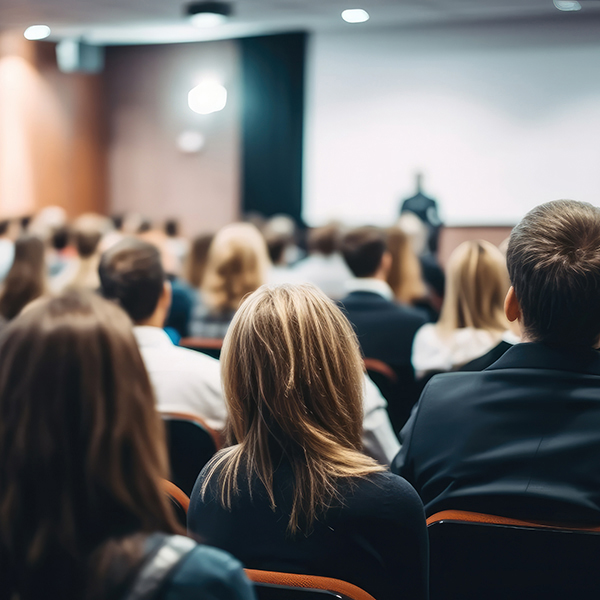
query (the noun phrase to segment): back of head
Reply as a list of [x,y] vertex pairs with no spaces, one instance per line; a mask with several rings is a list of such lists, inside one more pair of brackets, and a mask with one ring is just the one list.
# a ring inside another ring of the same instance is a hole
[[215,235],[211,233],[197,236],[192,241],[186,264],[186,278],[189,284],[196,288],[200,287],[202,283],[206,266],[210,246]]
[[15,317],[28,303],[42,295],[45,290],[45,247],[41,239],[35,236],[25,235],[17,239],[15,243],[15,251],[13,264],[5,279],[0,297],[0,315],[9,320]]
[[165,275],[162,264],[159,250],[153,245],[136,238],[126,238],[113,246],[102,255],[98,271],[100,279],[102,293],[105,298],[116,301],[128,314],[134,323],[141,322],[151,317],[156,309],[163,290]]
[[540,205],[528,213],[512,232],[507,249],[507,261],[510,277],[522,314],[522,324],[528,339],[554,345],[597,346],[600,335],[600,209],[589,204],[570,200],[559,200]]
[[340,234],[340,227],[334,223],[316,228],[311,229],[308,234],[308,249],[311,254],[317,253],[325,256],[329,256],[338,250]]
[[379,470],[375,462],[361,454],[363,369],[358,343],[350,324],[336,305],[312,285],[261,287],[244,302],[234,317],[224,341],[221,357],[224,389],[230,415],[229,430],[230,441],[239,444],[229,456],[229,478],[225,476],[225,499],[235,489],[234,478],[239,465],[262,482],[274,503],[272,477],[274,466],[284,455],[291,464],[295,476],[294,503],[288,527],[293,531],[302,526],[309,527],[320,510],[328,505],[335,493],[336,478],[362,475]]
[[351,230],[343,236],[341,243],[341,251],[348,266],[352,272],[357,277],[369,277],[376,273],[381,264],[382,258],[387,249],[386,235],[383,229],[370,226],[366,226]]
[[6,328],[0,341],[0,531],[0,583],[8,598],[17,596],[23,600],[43,597],[81,599],[89,576],[94,570],[87,560],[105,540],[142,531],[172,531],[178,527],[160,488],[160,479],[167,471],[162,425],[155,411],[152,390],[126,315],[117,307],[90,292],[72,291],[60,297],[39,301]]
[[217,311],[236,311],[242,299],[249,293],[253,292],[265,282],[267,270],[270,263],[264,238],[257,228],[247,223],[234,223],[223,228],[216,234],[210,246],[202,288],[203,295],[208,306]]
[[449,259],[446,271],[446,292],[438,325],[443,330],[451,331],[459,328],[468,327],[499,332],[508,329],[509,323],[504,313],[504,300],[509,287],[508,275],[503,255],[496,246],[484,240],[472,240],[463,243],[456,248]]

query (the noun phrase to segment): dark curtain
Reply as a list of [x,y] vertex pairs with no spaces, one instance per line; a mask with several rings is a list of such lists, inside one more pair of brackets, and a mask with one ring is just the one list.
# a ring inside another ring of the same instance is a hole
[[255,211],[267,216],[284,212],[300,223],[302,206],[302,178],[305,56],[307,35],[303,33],[292,34],[265,36],[241,39],[243,108],[242,116],[242,209],[244,213]]

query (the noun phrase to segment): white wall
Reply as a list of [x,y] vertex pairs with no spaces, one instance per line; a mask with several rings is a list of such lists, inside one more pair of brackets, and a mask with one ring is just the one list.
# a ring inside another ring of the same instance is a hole
[[[170,217],[180,217],[183,231],[189,235],[215,230],[237,218],[239,213],[240,141],[240,83],[238,46],[233,40],[207,43],[111,48],[107,56],[106,77],[110,131],[108,141],[110,209],[112,213],[139,212],[157,221]],[[228,103],[223,111],[207,115],[198,115],[190,110],[187,100],[188,91],[206,76],[218,80],[228,89]],[[202,132],[206,141],[204,149],[198,154],[184,154],[178,148],[176,142],[178,135],[187,130]]]
[[558,198],[571,198],[600,204],[600,25],[597,21],[565,18],[555,22],[484,25],[415,30],[360,30],[358,25],[341,34],[327,33],[313,35],[309,54],[305,162],[305,220],[315,225],[336,217],[350,223],[389,224],[396,216],[400,199],[414,193],[414,173],[421,169],[425,175],[425,192],[439,200],[447,225],[512,224],[536,204]]

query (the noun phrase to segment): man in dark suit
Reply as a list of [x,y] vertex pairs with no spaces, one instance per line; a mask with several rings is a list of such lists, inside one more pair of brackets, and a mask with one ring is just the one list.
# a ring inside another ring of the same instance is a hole
[[388,401],[388,408],[392,424],[397,431],[405,422],[412,406],[418,398],[419,392],[414,380],[414,373],[411,363],[412,344],[416,332],[427,320],[419,310],[396,303],[391,289],[386,282],[391,263],[391,256],[387,250],[385,231],[375,227],[361,227],[348,232],[342,239],[341,250],[347,264],[355,278],[346,283],[350,293],[341,301],[342,307],[356,331],[364,356],[382,361],[393,369],[399,382],[387,395],[382,389]]
[[561,522],[600,522],[600,354],[596,351],[600,338],[600,209],[587,204],[563,200],[541,205],[529,212],[512,233],[506,258],[512,285],[504,306],[509,321],[519,321],[524,341],[512,347],[499,360],[482,372],[449,373],[432,378],[401,435],[404,444],[391,469],[408,479],[422,496],[428,516],[443,509],[461,509],[521,518]]

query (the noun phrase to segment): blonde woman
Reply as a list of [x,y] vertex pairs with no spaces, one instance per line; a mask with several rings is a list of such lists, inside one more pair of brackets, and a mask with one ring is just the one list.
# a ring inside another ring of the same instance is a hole
[[248,223],[234,223],[223,228],[216,234],[209,248],[207,262],[200,290],[199,303],[195,309],[190,326],[190,334],[195,337],[212,338],[223,338],[231,320],[244,297],[265,283],[270,263],[266,243],[262,235],[255,226]]
[[[492,244],[483,240],[471,240],[463,243],[455,249],[449,260],[446,272],[446,292],[439,321],[435,324],[424,325],[417,333],[413,343],[412,362],[418,377],[428,373],[446,371],[460,368],[497,348],[500,354],[518,340],[517,336],[509,331],[510,325],[504,313],[504,300],[510,285],[504,255]],[[482,363],[478,368],[484,368],[487,364]]]
[[427,537],[422,504],[414,489],[361,452],[363,371],[358,342],[348,321],[334,303],[312,285],[261,287],[240,306],[225,339],[221,358],[224,390],[230,416],[228,435],[231,446],[217,455],[203,470],[193,490],[187,527],[210,545],[228,550],[249,568],[322,575],[346,580],[369,591],[377,600],[427,598]]

